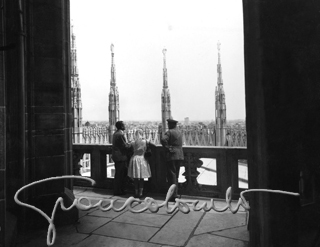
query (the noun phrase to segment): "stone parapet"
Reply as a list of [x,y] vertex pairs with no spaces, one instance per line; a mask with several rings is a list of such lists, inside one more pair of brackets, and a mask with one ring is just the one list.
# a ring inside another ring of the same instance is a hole
[[[239,163],[247,159],[247,149],[242,147],[212,147],[208,146],[200,147],[185,146],[183,149],[185,154],[185,158],[183,164],[185,171],[183,174],[185,178],[185,182],[179,184],[179,190],[183,195],[206,196],[224,198],[227,188],[231,186],[233,191],[234,195],[238,195],[243,189],[239,187]],[[79,169],[78,164],[84,153],[89,153],[91,158],[91,178],[96,181],[96,187],[109,189],[113,189],[113,178],[107,176],[107,155],[111,155],[112,151],[112,145],[108,144],[73,144],[73,154],[74,158],[73,162],[75,170]],[[166,181],[166,165],[164,149],[159,145],[152,150],[152,157],[149,159],[152,176],[146,183],[146,189],[151,192],[156,193],[166,193],[169,186]],[[202,159],[214,159],[216,163],[215,170],[211,169],[212,173],[212,179],[216,181],[213,185],[205,185],[198,182],[199,169],[209,169],[202,166],[203,162]],[[74,184],[84,186],[91,186],[89,183],[84,185],[82,181],[76,181]],[[76,171],[74,174],[78,174]]]

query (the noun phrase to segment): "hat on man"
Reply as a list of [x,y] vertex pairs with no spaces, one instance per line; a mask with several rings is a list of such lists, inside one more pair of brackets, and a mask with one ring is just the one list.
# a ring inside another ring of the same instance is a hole
[[167,119],[168,124],[176,124],[179,122],[177,121],[172,119],[172,118],[168,118],[170,119]]

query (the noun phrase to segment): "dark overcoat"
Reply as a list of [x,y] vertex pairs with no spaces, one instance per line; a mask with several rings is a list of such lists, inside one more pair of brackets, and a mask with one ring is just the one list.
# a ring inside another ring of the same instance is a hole
[[125,161],[127,160],[127,154],[129,146],[130,146],[126,141],[124,134],[122,130],[118,130],[113,134],[112,147],[112,159],[114,162]]

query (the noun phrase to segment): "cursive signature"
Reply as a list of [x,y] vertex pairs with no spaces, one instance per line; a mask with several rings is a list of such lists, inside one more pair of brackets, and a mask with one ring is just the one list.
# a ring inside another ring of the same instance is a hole
[[[166,195],[165,202],[159,203],[155,200],[153,198],[147,197],[143,200],[132,197],[128,198],[121,207],[117,208],[113,204],[119,199],[103,199],[94,204],[92,204],[90,199],[86,197],[75,198],[71,206],[67,207],[64,206],[64,202],[62,197],[60,197],[56,200],[51,217],[50,217],[40,209],[34,206],[19,201],[18,197],[19,193],[25,189],[34,185],[53,180],[64,179],[81,179],[89,181],[94,185],[95,181],[91,178],[69,175],[71,176],[64,176],[52,177],[33,182],[24,186],[17,191],[14,197],[15,202],[19,205],[27,207],[41,214],[49,223],[47,234],[47,245],[51,247],[54,243],[56,238],[56,229],[54,223],[54,217],[59,203],[62,210],[67,211],[76,206],[79,210],[88,210],[96,207],[103,211],[113,210],[117,212],[127,209],[133,213],[141,213],[147,210],[155,214],[162,207],[166,206],[166,212],[170,214],[174,212],[176,209],[186,214],[190,212],[190,208],[188,204],[192,204],[193,211],[198,211],[203,210],[207,212],[211,210],[218,212],[223,212],[229,209],[233,214],[237,213],[241,205],[246,210],[250,210],[250,207],[243,195],[249,192],[267,192],[285,194],[295,196],[299,196],[299,193],[288,192],[279,190],[259,189],[251,189],[240,192],[240,197],[236,205],[232,207],[231,202],[232,190],[230,186],[226,192],[226,206],[221,208],[217,208],[214,203],[214,199],[211,199],[208,206],[206,201],[202,205],[198,206],[199,200],[187,200],[175,199],[175,204],[171,207],[169,207],[169,200],[173,194],[176,187],[176,185],[171,185]],[[140,203],[142,202],[146,205],[140,209],[133,209],[132,204],[136,202]],[[107,202],[106,201],[110,203],[103,207],[103,202]],[[82,204],[82,201],[86,201],[89,205]]]

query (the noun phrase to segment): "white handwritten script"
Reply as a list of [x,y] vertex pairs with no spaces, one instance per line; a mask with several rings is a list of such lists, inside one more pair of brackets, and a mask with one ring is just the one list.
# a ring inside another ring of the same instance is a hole
[[[259,189],[251,189],[240,192],[240,197],[237,203],[234,207],[231,204],[232,190],[230,186],[226,192],[226,206],[219,208],[215,207],[213,198],[211,200],[208,206],[206,201],[202,205],[198,206],[199,200],[186,200],[176,199],[175,204],[171,207],[169,207],[169,200],[173,194],[176,185],[171,185],[166,195],[165,202],[159,203],[152,198],[147,197],[143,200],[138,199],[133,197],[129,197],[120,208],[114,207],[114,203],[119,199],[103,199],[92,205],[91,200],[86,197],[75,198],[72,205],[66,208],[62,197],[59,197],[56,201],[52,213],[51,218],[41,210],[34,206],[22,202],[18,200],[19,193],[25,189],[34,185],[49,181],[61,179],[81,179],[89,181],[94,185],[95,181],[90,178],[79,176],[65,176],[53,177],[33,182],[24,186],[17,191],[14,197],[15,202],[20,205],[27,207],[36,211],[39,213],[48,221],[49,225],[47,233],[47,245],[51,247],[54,243],[56,238],[56,229],[54,223],[54,217],[59,203],[62,210],[67,211],[76,206],[79,210],[88,210],[97,207],[102,211],[108,211],[112,209],[117,212],[127,209],[133,213],[141,213],[147,210],[151,211],[152,213],[156,213],[162,207],[166,206],[166,212],[170,214],[174,212],[177,209],[183,213],[188,214],[190,210],[188,203],[193,205],[191,206],[194,211],[198,211],[203,210],[207,212],[211,210],[218,212],[223,212],[229,209],[233,214],[237,213],[241,205],[246,210],[250,209],[249,205],[243,195],[249,192],[268,192],[285,194],[295,196],[299,196],[299,193],[288,192],[279,190]],[[145,207],[139,209],[135,209],[131,205],[136,202],[145,204]],[[104,202],[109,202],[106,207],[101,204]],[[86,205],[81,202],[85,200],[90,205]],[[50,240],[51,235],[52,239]]]

